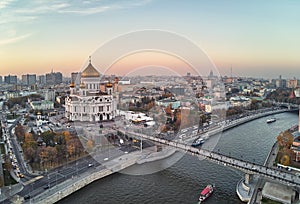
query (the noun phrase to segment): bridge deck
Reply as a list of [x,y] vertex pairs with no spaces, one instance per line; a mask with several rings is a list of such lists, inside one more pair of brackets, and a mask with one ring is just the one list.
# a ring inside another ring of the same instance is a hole
[[126,131],[126,133],[134,136],[152,141],[161,144],[173,147],[179,150],[185,151],[190,154],[201,158],[205,158],[215,162],[222,165],[232,167],[242,171],[249,174],[256,174],[272,180],[275,180],[279,182],[287,184],[291,186],[300,187],[300,177],[296,176],[291,173],[285,172],[279,169],[266,166],[250,162],[235,158],[212,151],[203,149],[199,149],[186,144],[181,143],[177,141],[169,141],[151,136],[146,135],[139,133]]

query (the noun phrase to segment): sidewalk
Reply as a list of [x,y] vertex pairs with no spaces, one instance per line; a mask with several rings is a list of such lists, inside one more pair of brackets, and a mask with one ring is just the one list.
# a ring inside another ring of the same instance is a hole
[[53,203],[58,201],[69,195],[86,186],[94,181],[102,178],[119,171],[133,165],[142,157],[149,154],[149,150],[145,150],[142,154],[138,151],[127,154],[121,156],[108,161],[102,164],[103,166],[96,167],[90,171],[87,171],[75,177],[69,179],[53,187],[33,198],[32,201],[43,204],[46,203]]
[[19,183],[18,184],[14,184],[16,185],[2,187],[0,190],[1,194],[0,195],[0,202],[1,202],[11,197],[12,197],[19,192],[22,191],[23,187],[23,185]]

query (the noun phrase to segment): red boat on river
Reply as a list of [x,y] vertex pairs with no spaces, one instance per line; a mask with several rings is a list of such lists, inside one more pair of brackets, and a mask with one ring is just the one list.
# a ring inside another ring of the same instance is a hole
[[208,185],[201,191],[199,199],[200,203],[205,200],[209,197],[210,197],[214,190],[214,186],[212,185]]

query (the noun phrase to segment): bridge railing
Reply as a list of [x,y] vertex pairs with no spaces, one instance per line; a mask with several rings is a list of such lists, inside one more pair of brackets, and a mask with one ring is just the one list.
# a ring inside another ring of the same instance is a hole
[[181,143],[177,141],[168,141],[163,139],[134,132],[130,132],[126,131],[126,133],[131,135],[137,137],[149,140],[158,143],[176,148],[185,151],[194,156],[203,157],[222,165],[232,167],[234,168],[250,174],[258,174],[265,177],[270,179],[274,179],[280,182],[295,186],[300,187],[300,178],[290,173],[285,172],[280,170],[281,169],[276,169],[261,165],[235,158],[215,152],[208,150],[195,148],[187,144]]

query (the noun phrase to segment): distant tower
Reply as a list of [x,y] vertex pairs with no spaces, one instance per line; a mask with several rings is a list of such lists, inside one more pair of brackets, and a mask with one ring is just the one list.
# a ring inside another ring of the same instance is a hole
[[112,95],[113,88],[113,84],[110,82],[109,81],[106,85],[106,92],[110,95]]
[[38,127],[42,126],[42,122],[41,113],[39,112],[38,111],[36,119],[36,123],[37,127]]
[[80,95],[82,96],[86,96],[86,85],[82,82],[80,85]]
[[73,95],[74,93],[75,87],[75,83],[73,82],[71,82],[70,86],[69,84],[70,90],[70,94]]

